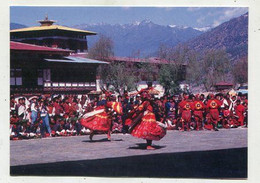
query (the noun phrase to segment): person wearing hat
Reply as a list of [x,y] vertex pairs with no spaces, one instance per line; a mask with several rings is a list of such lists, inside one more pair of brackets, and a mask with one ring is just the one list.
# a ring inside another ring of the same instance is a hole
[[101,97],[101,101],[97,102],[97,106],[94,110],[83,115],[81,119],[79,119],[80,125],[91,130],[90,135],[89,137],[92,142],[93,137],[96,132],[103,132],[107,134],[107,138],[110,142],[111,138],[111,134],[112,116],[114,110],[118,114],[122,115],[122,105],[120,102],[108,101],[106,99],[107,96],[103,94]]
[[156,118],[154,113],[153,110],[152,104],[151,97],[148,92],[149,88],[145,90],[144,90],[140,93],[142,98],[142,104],[137,107],[130,112],[127,121],[132,124],[130,124],[129,133],[133,136],[139,138],[145,139],[146,141],[146,149],[148,150],[152,150],[156,149],[152,146],[152,141],[155,140],[159,140],[163,138],[166,134],[166,126],[162,123],[156,121]]

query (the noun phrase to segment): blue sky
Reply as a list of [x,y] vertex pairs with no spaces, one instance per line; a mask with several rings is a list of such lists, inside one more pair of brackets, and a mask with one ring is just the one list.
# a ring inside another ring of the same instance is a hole
[[57,20],[57,24],[70,26],[87,23],[92,23],[126,24],[131,23],[136,21],[149,20],[157,24],[164,25],[173,25],[194,27],[216,26],[224,22],[248,12],[248,8],[242,7],[220,7],[216,8],[212,7],[164,7],[36,7],[16,6],[10,7],[10,22],[23,24],[29,26],[33,26],[40,25],[35,21],[44,19],[45,15],[48,14],[50,20]]

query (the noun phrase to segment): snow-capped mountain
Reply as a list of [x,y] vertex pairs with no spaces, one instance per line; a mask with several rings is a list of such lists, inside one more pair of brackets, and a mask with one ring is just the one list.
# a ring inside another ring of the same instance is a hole
[[154,56],[157,51],[159,46],[162,44],[169,46],[174,46],[178,44],[186,41],[197,36],[201,35],[204,31],[188,27],[172,25],[165,26],[156,24],[149,20],[144,20],[142,21],[136,21],[131,24],[116,24],[114,25],[102,23],[98,24],[87,24],[75,25],[74,28],[92,31],[96,32],[99,34],[96,36],[92,36],[88,37],[88,43],[90,48],[99,38],[99,35],[104,35],[110,37],[114,41],[115,55],[118,56],[124,56],[128,57],[137,56],[136,53],[140,53],[139,57]]

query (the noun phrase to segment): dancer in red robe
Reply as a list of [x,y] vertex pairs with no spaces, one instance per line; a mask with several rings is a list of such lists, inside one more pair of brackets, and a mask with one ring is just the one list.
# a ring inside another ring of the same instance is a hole
[[142,90],[141,96],[143,102],[137,107],[132,111],[130,112],[129,117],[126,121],[126,124],[130,124],[129,133],[133,136],[139,138],[145,139],[147,142],[146,149],[151,150],[155,149],[152,145],[152,141],[155,140],[159,140],[163,138],[166,134],[166,127],[167,126],[162,123],[156,121],[155,114],[153,113],[153,109],[151,103],[149,92],[149,84],[148,86],[148,90]]
[[90,136],[90,140],[92,140],[95,133],[96,132],[103,132],[107,133],[107,136],[108,140],[111,140],[111,132],[112,114],[112,110],[121,115],[122,113],[122,108],[121,103],[108,101],[109,102],[104,102],[104,105],[101,105],[99,106],[93,111],[85,114],[80,120],[81,125],[91,130]]

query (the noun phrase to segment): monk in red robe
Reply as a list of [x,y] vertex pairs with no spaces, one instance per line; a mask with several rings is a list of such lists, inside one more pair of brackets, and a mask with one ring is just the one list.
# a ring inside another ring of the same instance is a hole
[[[207,129],[210,129],[211,128],[215,130],[216,131],[218,131],[217,126],[218,121],[219,123],[219,109],[221,105],[221,102],[215,98],[213,94],[210,94],[210,99],[208,100],[206,108],[208,112],[207,117]],[[211,126],[213,127],[208,127]]]
[[234,115],[231,115],[231,111],[229,110],[229,106],[225,106],[223,110],[222,111],[223,114],[222,119],[222,126],[223,128],[227,128],[234,127],[235,124],[233,119],[232,116]]
[[235,112],[238,117],[238,122],[240,126],[244,126],[244,122],[246,109],[244,105],[242,105],[240,100],[238,100],[236,101]]
[[184,131],[186,127],[187,132],[188,131],[190,131],[190,126],[192,114],[192,112],[194,108],[193,102],[192,100],[192,96],[189,97],[188,95],[184,95],[184,99],[179,103],[179,112],[181,113],[179,113],[181,117],[181,122],[182,128],[181,126],[181,131]]
[[203,128],[202,122],[203,120],[203,114],[205,110],[205,106],[203,102],[200,100],[200,96],[198,95],[197,94],[194,103],[193,101],[194,106],[194,110],[193,113],[196,125],[196,129],[197,131]]

